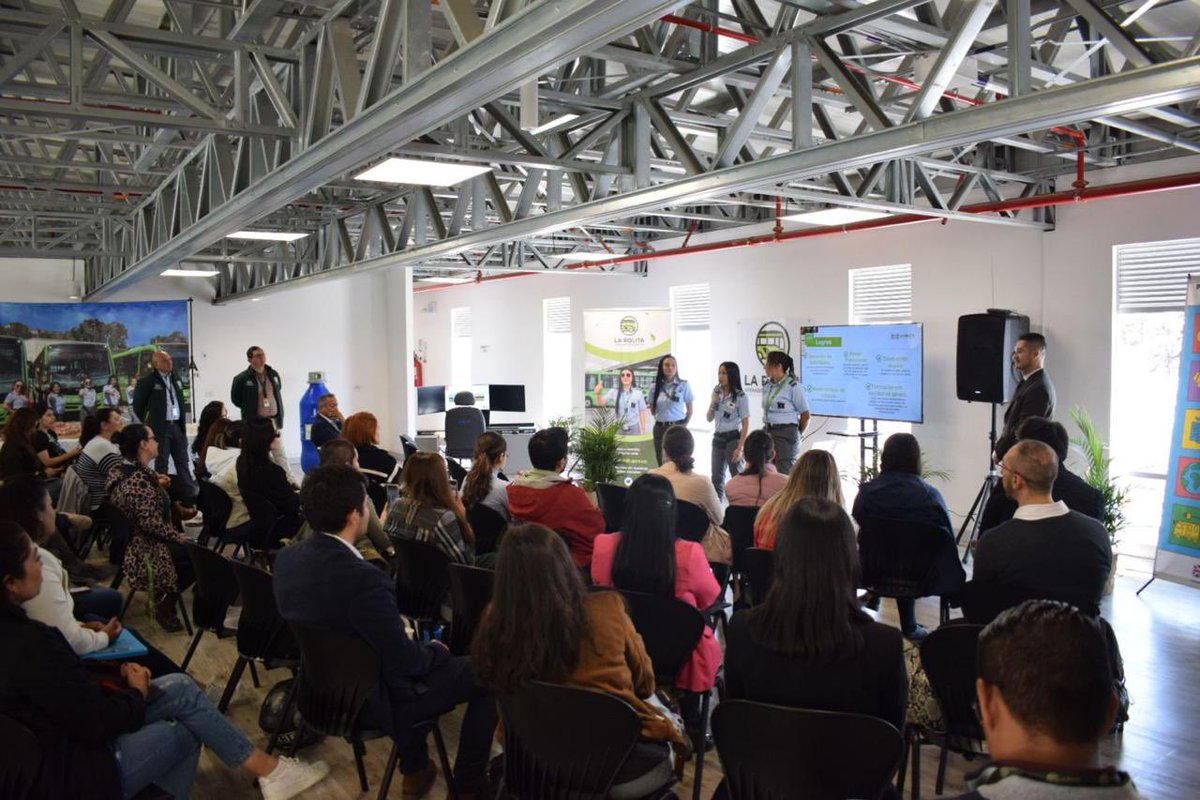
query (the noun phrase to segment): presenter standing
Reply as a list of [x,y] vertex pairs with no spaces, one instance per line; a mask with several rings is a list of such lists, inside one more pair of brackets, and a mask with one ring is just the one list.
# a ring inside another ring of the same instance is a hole
[[782,351],[773,351],[768,354],[765,365],[768,378],[762,388],[763,416],[764,426],[774,442],[776,453],[774,463],[778,472],[785,475],[789,472],[798,455],[800,436],[807,426],[811,417],[804,389],[794,371],[794,359]]
[[1022,422],[1029,417],[1042,417],[1052,420],[1056,397],[1055,387],[1044,369],[1046,339],[1041,333],[1026,333],[1019,337],[1013,351],[1012,360],[1013,367],[1023,375],[1005,411],[1003,432],[995,444],[995,459],[998,464],[1008,449],[1017,441],[1016,432]]
[[649,418],[649,410],[642,390],[634,384],[634,374],[631,368],[623,368],[620,373],[618,387],[607,391],[604,404],[615,408],[617,421],[622,425],[621,435],[641,435],[647,430]]
[[689,383],[679,377],[676,359],[669,354],[661,359],[658,365],[650,408],[655,420],[653,431],[654,448],[658,466],[662,465],[662,442],[666,429],[678,425],[686,426],[692,416],[694,395]]
[[711,459],[712,483],[719,498],[723,496],[727,466],[731,478],[739,474],[743,448],[749,429],[749,400],[742,387],[740,369],[735,362],[728,361],[720,364],[718,373],[719,381],[714,388],[706,418],[710,422],[714,422]]
[[[233,378],[230,394],[232,404],[239,408],[243,422],[259,418],[271,419],[277,431],[282,431],[284,417],[281,379],[278,372],[267,363],[265,352],[261,347],[252,346],[245,351],[249,367]],[[290,477],[290,469],[281,439],[278,447],[272,447],[270,453],[272,458]]]

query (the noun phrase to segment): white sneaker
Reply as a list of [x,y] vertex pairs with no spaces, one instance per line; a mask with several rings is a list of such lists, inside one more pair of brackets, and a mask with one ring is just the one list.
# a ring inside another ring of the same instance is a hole
[[297,759],[280,756],[278,765],[270,775],[258,778],[258,784],[263,796],[264,800],[289,800],[321,781],[328,775],[330,768],[326,761],[317,761],[309,763]]

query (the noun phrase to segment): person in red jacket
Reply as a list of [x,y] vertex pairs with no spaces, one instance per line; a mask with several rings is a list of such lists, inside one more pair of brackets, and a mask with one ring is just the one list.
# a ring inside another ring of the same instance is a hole
[[594,538],[605,530],[604,517],[584,491],[561,474],[566,468],[568,452],[568,433],[564,428],[552,427],[538,431],[530,440],[528,450],[533,469],[520,473],[507,489],[510,512],[514,521],[537,523],[555,530],[566,539],[572,558],[577,566],[582,567],[591,562]]

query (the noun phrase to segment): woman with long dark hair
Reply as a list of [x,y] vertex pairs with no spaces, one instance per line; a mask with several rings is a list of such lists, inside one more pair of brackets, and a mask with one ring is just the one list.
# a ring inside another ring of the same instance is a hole
[[[625,496],[625,516],[620,532],[599,535],[595,541],[590,572],[596,584],[680,599],[701,610],[708,609],[720,594],[720,588],[700,543],[678,539],[675,532],[676,518],[675,494],[670,482],[660,475],[644,474],[633,481]],[[711,688],[723,657],[712,628],[705,626],[704,634],[676,684],[687,691],[699,692]]]
[[731,506],[761,507],[786,485],[788,478],[778,472],[773,463],[775,453],[773,440],[765,431],[757,430],[747,436],[743,451],[745,465],[741,473],[731,479],[726,486],[727,498]]
[[667,459],[663,466],[650,470],[649,474],[662,476],[670,482],[677,500],[693,503],[705,511],[710,521],[709,527],[701,543],[709,560],[729,564],[733,558],[729,534],[720,527],[724,514],[720,501],[710,480],[694,471],[695,462],[694,453],[695,441],[690,431],[682,427],[676,427],[668,430],[663,443],[664,453]]
[[96,414],[86,417],[82,423],[79,444],[83,449],[76,462],[75,469],[89,490],[91,511],[98,509],[108,497],[108,477],[112,470],[121,460],[121,453],[113,438],[123,429],[125,421],[115,409],[101,408]]
[[861,608],[856,596],[860,569],[853,525],[841,506],[829,500],[809,497],[798,502],[781,520],[774,556],[774,582],[762,605],[736,613],[729,624],[725,663],[726,686],[729,697],[801,708],[868,714],[884,719],[902,730],[905,718],[907,684],[901,635],[897,629],[873,621]]
[[749,399],[742,387],[740,369],[735,362],[727,361],[720,364],[718,372],[718,384],[714,387],[706,419],[714,424],[711,459],[712,482],[719,498],[723,494],[727,470],[731,477],[738,475],[745,442],[749,432]]
[[445,460],[437,453],[417,452],[407,459],[404,465],[404,492],[392,504],[388,511],[385,529],[390,537],[413,539],[434,545],[457,563],[471,563],[473,558],[474,538],[462,504],[450,487]]
[[756,547],[767,549],[774,548],[780,521],[796,503],[807,497],[816,497],[836,503],[840,507],[845,505],[841,485],[841,477],[833,454],[825,450],[814,449],[804,453],[793,467],[783,488],[762,506],[756,517],[754,529]]
[[659,361],[649,408],[655,419],[653,438],[657,463],[661,466],[663,462],[663,438],[667,430],[675,426],[686,427],[692,415],[694,395],[689,382],[679,377],[676,359],[669,353]]
[[35,436],[38,425],[38,415],[32,407],[25,406],[11,413],[3,430],[4,442],[0,449],[0,481],[21,475],[34,475],[41,479],[57,478],[64,471],[65,467],[57,466],[44,466],[38,457],[35,447]]
[[785,474],[789,472],[798,454],[801,435],[807,426],[811,417],[804,389],[795,373],[793,358],[783,351],[773,351],[768,354],[765,364],[767,378],[762,389],[762,396],[764,428],[772,437],[776,449],[775,465],[780,473]]
[[635,383],[635,375],[631,367],[623,367],[619,374],[618,385],[603,394],[604,405],[614,408],[617,420],[622,424],[621,435],[643,435],[649,425],[649,407],[642,391]]
[[214,400],[205,405],[201,412],[197,426],[197,431],[190,448],[193,455],[198,457],[206,444],[209,430],[218,419],[227,419],[228,414],[224,402]]
[[[642,721],[641,738],[618,775],[610,797],[632,796],[622,791],[622,785],[652,783],[648,791],[670,781],[671,742],[686,747],[686,740],[679,728],[652,703],[655,687],[652,663],[627,613],[622,595],[612,591],[589,594],[561,536],[543,525],[529,524],[512,528],[500,543],[493,595],[475,636],[471,654],[481,681],[498,692],[510,693],[535,680],[599,690],[627,701],[638,713]],[[654,783],[653,776],[662,774],[663,784]]]
[[462,491],[462,502],[465,509],[469,510],[477,504],[481,503],[501,515],[506,521],[510,519],[507,497],[507,487],[510,482],[501,478],[500,474],[507,461],[507,442],[498,432],[486,431],[476,441],[472,463],[472,467],[464,481]]
[[273,509],[277,516],[273,524],[268,520],[254,520],[256,527],[271,524],[270,530],[259,529],[254,532],[264,538],[254,543],[269,550],[278,549],[281,539],[291,539],[303,523],[298,493],[292,487],[288,475],[274,458],[274,452],[282,446],[280,435],[272,419],[259,417],[244,423],[242,447],[236,462],[237,483],[242,498],[251,514],[255,508]]

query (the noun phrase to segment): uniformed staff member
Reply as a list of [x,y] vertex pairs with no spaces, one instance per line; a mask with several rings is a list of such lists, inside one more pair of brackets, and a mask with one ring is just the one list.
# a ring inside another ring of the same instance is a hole
[[692,415],[694,395],[689,383],[678,376],[677,362],[673,356],[669,354],[661,359],[658,365],[650,408],[655,420],[653,431],[654,448],[658,466],[663,465],[662,442],[666,430],[676,425],[687,425]]
[[713,485],[719,498],[723,495],[727,467],[731,477],[739,474],[743,448],[749,429],[749,400],[742,387],[740,369],[735,362],[728,361],[720,364],[718,373],[719,381],[714,388],[706,418],[710,422],[714,422],[711,459]]
[[617,420],[622,426],[621,435],[637,435],[644,434],[649,414],[647,405],[642,390],[634,384],[635,377],[632,369],[626,367],[621,370],[618,387],[608,390],[605,395],[605,404],[615,408]]
[[794,359],[782,351],[773,351],[768,354],[765,365],[768,378],[762,390],[764,426],[774,442],[776,453],[774,463],[780,474],[787,474],[798,456],[800,436],[808,424],[811,416],[803,387],[794,372]]

